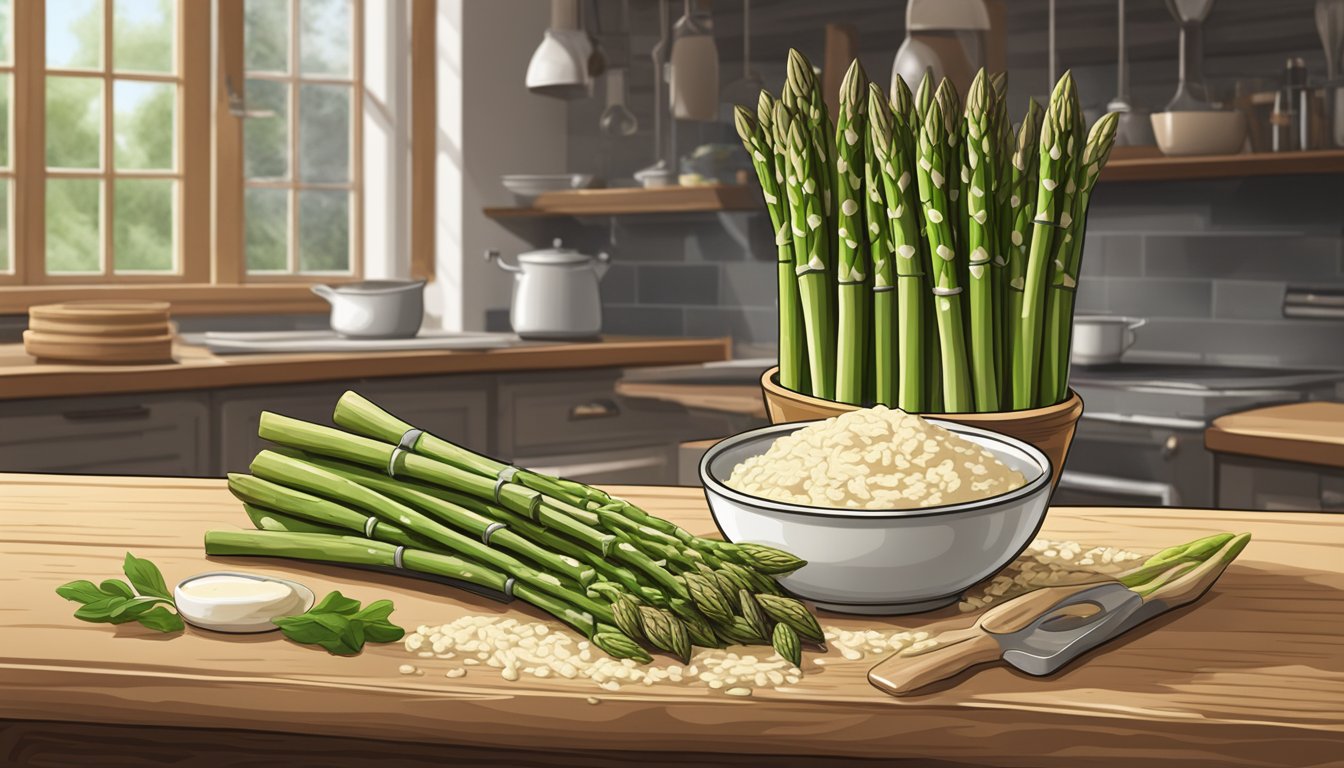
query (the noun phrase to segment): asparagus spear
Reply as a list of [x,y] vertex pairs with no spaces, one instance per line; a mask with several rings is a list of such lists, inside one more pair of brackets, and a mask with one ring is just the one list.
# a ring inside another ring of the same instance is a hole
[[821,173],[814,167],[812,143],[805,137],[806,131],[796,120],[790,128],[788,145],[790,166],[787,191],[791,206],[791,221],[795,259],[807,344],[807,354],[813,394],[823,399],[834,399],[836,334],[833,322],[834,292],[828,277],[829,241],[824,225],[823,206],[819,194]]
[[1075,294],[1081,259],[1087,212],[1093,188],[1114,144],[1118,117],[1117,113],[1108,113],[1098,120],[1091,129],[1076,177],[1078,187],[1069,221],[1061,214],[1061,224],[1065,229],[1062,263],[1058,265],[1048,292],[1041,378],[1041,405],[1050,405],[1064,400],[1068,394],[1069,359]]
[[931,103],[919,134],[918,185],[929,246],[935,310],[939,334],[942,378],[943,405],[947,412],[969,412],[974,410],[968,372],[960,285],[952,234],[952,211],[945,194],[948,149],[944,140],[947,134],[941,109],[937,103]]
[[1060,198],[1071,178],[1071,156],[1074,115],[1074,85],[1071,74],[1066,72],[1055,87],[1041,130],[1039,148],[1039,179],[1031,239],[1023,290],[1023,304],[1015,331],[1012,392],[1014,409],[1028,409],[1036,406],[1039,391],[1037,374],[1040,366],[1045,293],[1051,253],[1060,213]]
[[866,133],[867,76],[856,59],[845,74],[840,96],[839,118],[834,140],[836,181],[835,192],[838,202],[836,219],[838,250],[838,315],[835,369],[836,377],[836,401],[853,404],[863,404],[870,312],[869,292],[866,285],[869,271],[863,213],[858,200],[862,195],[862,176],[864,169],[864,148],[859,142]]
[[[925,355],[924,359],[926,403],[928,413],[940,413],[944,411],[941,354],[941,343],[935,305],[936,301],[924,301]],[[931,68],[926,68],[911,105],[908,121],[910,131],[909,156],[913,159],[918,157],[919,135],[928,113],[929,107],[933,104],[935,87]],[[920,226],[919,260],[923,264],[930,264],[933,257],[927,233],[927,226]],[[935,276],[930,270],[922,282],[927,291],[933,292]]]
[[[944,160],[946,167],[944,172],[947,178],[946,194],[949,206],[954,214],[952,232],[953,242],[948,244],[960,253],[966,253],[967,219],[964,202],[961,197],[962,188],[967,185],[966,170],[962,161],[965,139],[963,128],[963,106],[960,95],[951,80],[945,77],[939,83],[934,93],[934,100],[940,108],[943,118],[947,152]],[[962,285],[967,281],[967,265],[962,258],[958,263]]]
[[929,364],[924,327],[926,299],[925,260],[921,258],[920,250],[918,193],[911,183],[915,165],[910,150],[910,129],[905,116],[911,113],[909,91],[898,77],[893,89],[897,96],[893,111],[889,112],[883,103],[881,93],[875,87],[870,90],[870,139],[885,201],[884,215],[891,240],[899,314],[896,319],[897,359],[897,406],[909,412],[918,412],[926,406],[925,390]]
[[1034,215],[1034,192],[1037,186],[1038,170],[1038,141],[1043,111],[1037,101],[1029,100],[1027,111],[1015,137],[1016,147],[1012,155],[1011,186],[1009,200],[1009,222],[1007,259],[1006,304],[1002,317],[1005,328],[1005,358],[1008,369],[1005,374],[1005,403],[1013,403],[1011,374],[1016,346],[1016,328],[1020,320],[1032,219]]
[[872,333],[874,402],[893,408],[898,405],[899,357],[899,331],[897,327],[897,298],[892,235],[887,213],[888,207],[883,189],[881,164],[886,161],[886,151],[879,147],[873,132],[880,132],[889,145],[891,120],[890,109],[877,85],[869,82],[867,95],[869,128],[864,137],[864,212],[867,223],[869,251],[872,261],[873,282],[872,291],[873,322]]
[[965,139],[964,168],[968,174],[966,186],[967,238],[969,289],[970,362],[976,409],[981,412],[999,411],[999,388],[996,369],[994,336],[995,314],[990,249],[994,247],[987,199],[992,193],[990,168],[996,161],[996,137],[991,135],[992,92],[983,69],[976,76],[968,93],[964,123]]
[[1014,139],[1006,103],[1007,73],[999,72],[990,76],[993,98],[992,131],[996,148],[996,162],[989,168],[993,201],[990,213],[992,228],[991,271],[996,314],[993,322],[996,376],[999,386],[999,400],[1001,405],[1009,401],[1008,339],[1007,324],[1003,321],[1007,295],[1007,254],[1010,247],[1009,236],[1013,221],[1009,206],[1011,187],[1011,161]]
[[[477,585],[498,592],[505,592],[509,577],[501,572],[478,563],[470,563],[454,556],[409,548],[401,549],[394,545],[358,537],[313,533],[297,533],[273,531],[221,531],[206,531],[204,541],[206,554],[216,556],[265,556],[333,563],[406,569],[413,572],[445,577]],[[573,627],[614,658],[633,658],[645,662],[652,660],[633,641],[616,627],[595,620],[593,616],[575,607],[576,603],[551,596],[522,583],[509,586],[513,595]]]
[[795,274],[788,204],[783,200],[778,179],[780,174],[776,167],[772,125],[775,103],[769,92],[761,91],[755,119],[745,107],[737,106],[734,110],[735,126],[753,162],[776,236],[778,285],[778,348],[780,385],[795,391],[801,391],[804,349],[801,310]]

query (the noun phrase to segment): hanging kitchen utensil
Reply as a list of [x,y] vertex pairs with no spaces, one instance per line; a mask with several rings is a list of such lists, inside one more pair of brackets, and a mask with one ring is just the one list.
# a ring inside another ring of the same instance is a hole
[[587,73],[590,81],[595,80],[607,71],[607,57],[601,45],[601,28],[599,12],[596,0],[588,0],[587,5],[581,7],[581,26],[588,38],[591,50],[587,63]]
[[764,85],[760,76],[751,68],[750,0],[743,0],[743,25],[742,29],[743,41],[743,67],[742,76],[730,83],[721,90],[720,99],[720,120],[731,123],[733,107],[738,104],[748,105],[755,104]]
[[655,163],[635,173],[634,178],[644,187],[662,187],[675,185],[677,180],[674,158],[675,152],[663,138],[664,113],[668,108],[665,102],[664,90],[666,71],[666,54],[669,43],[668,18],[668,0],[659,0],[660,38],[651,51],[654,86],[654,147]]
[[708,11],[703,5],[692,6],[692,0],[684,0],[684,13],[674,26],[671,53],[671,72],[670,89],[672,113],[675,119],[699,121],[715,121],[718,117],[719,87],[719,57],[713,34],[713,23]]
[[588,73],[592,44],[586,32],[579,28],[577,0],[551,0],[551,27],[545,31],[543,39],[530,60],[525,78],[526,86],[535,93],[566,99],[582,98],[588,96],[591,80]]
[[1204,80],[1203,67],[1202,25],[1212,9],[1215,0],[1166,0],[1167,7],[1180,26],[1178,87],[1175,95],[1164,109],[1169,112],[1213,110],[1217,108],[1210,100]]
[[1118,581],[1043,588],[1032,591],[985,611],[971,627],[941,632],[927,645],[907,648],[876,665],[869,673],[870,684],[896,696],[909,695],[977,665],[1003,661],[1030,675],[1041,676],[1052,674],[1077,657],[1159,615],[1195,601],[1208,590],[1250,539],[1250,534],[1223,535],[1221,545],[1203,561],[1186,568],[1177,563],[1153,575],[1152,579],[1131,589]]
[[1125,0],[1118,0],[1117,78],[1117,95],[1106,105],[1106,111],[1118,113],[1115,145],[1120,146],[1153,146],[1156,141],[1148,111],[1134,107],[1130,100],[1129,77],[1129,70],[1127,58]]
[[638,119],[625,105],[626,94],[625,77],[626,71],[622,69],[610,69],[606,73],[607,105],[600,117],[599,126],[604,135],[616,137],[632,136],[638,129]]
[[1344,0],[1317,0],[1315,8],[1316,25],[1325,49],[1328,122],[1330,126],[1329,134],[1335,146],[1344,148]]

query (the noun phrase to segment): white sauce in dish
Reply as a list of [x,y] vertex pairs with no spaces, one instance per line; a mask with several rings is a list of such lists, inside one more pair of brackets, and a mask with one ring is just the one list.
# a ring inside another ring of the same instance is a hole
[[179,613],[188,623],[201,628],[227,632],[263,632],[277,629],[272,619],[300,614],[309,609],[314,601],[313,592],[301,584],[284,579],[242,573],[216,572],[201,574],[184,580],[175,587],[174,597]]
[[282,600],[294,594],[294,590],[285,583],[228,575],[218,575],[195,579],[183,584],[181,588],[184,593],[201,600],[224,599],[245,599],[266,602]]

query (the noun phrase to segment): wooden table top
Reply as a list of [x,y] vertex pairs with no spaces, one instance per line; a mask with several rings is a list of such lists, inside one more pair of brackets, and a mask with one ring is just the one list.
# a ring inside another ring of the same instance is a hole
[[1206,447],[1211,451],[1340,468],[1344,468],[1344,403],[1324,402],[1302,402],[1253,409],[1217,418],[1205,432]]
[[204,347],[178,342],[174,347],[175,362],[149,365],[89,365],[38,362],[24,351],[22,344],[0,344],[0,400],[138,392],[170,391],[361,378],[689,364],[723,361],[731,357],[731,339],[605,337],[599,342],[555,344],[488,350],[423,350],[386,352],[216,355]]
[[[1169,509],[1057,508],[1050,511],[1042,536],[1148,552],[1218,530],[1251,531],[1254,541],[1200,604],[1147,624],[1049,678],[1031,678],[1005,668],[990,668],[924,695],[897,700],[869,686],[864,675],[877,658],[847,662],[832,648],[823,667],[813,664],[820,652],[807,651],[801,683],[739,699],[697,685],[603,691],[587,680],[502,680],[494,669],[451,680],[398,645],[370,646],[358,657],[342,658],[290,643],[277,634],[233,636],[194,630],[168,638],[132,625],[83,624],[52,590],[70,579],[116,577],[126,550],[156,561],[170,582],[213,568],[246,569],[290,576],[323,593],[335,587],[362,601],[388,597],[398,605],[392,619],[407,627],[448,622],[461,615],[513,613],[538,621],[540,615],[520,605],[505,606],[434,584],[338,567],[246,558],[205,558],[200,539],[206,529],[247,527],[246,517],[219,480],[0,475],[0,558],[5,599],[0,615],[0,720],[220,729],[378,739],[379,749],[433,745],[471,749],[598,750],[624,754],[699,753],[707,763],[739,756],[759,766],[766,755],[914,759],[923,764],[1075,766],[1095,763],[1216,766],[1323,765],[1344,756],[1344,518],[1329,515]],[[611,490],[697,532],[713,531],[699,488],[628,487]],[[924,616],[885,618],[822,616],[823,625],[909,629],[967,619],[945,611]],[[424,665],[425,675],[401,676],[400,663]],[[567,764],[609,765],[598,759]]]

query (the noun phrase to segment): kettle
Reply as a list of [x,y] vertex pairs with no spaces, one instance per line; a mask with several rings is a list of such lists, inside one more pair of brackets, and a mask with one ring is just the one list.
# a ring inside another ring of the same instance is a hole
[[563,246],[562,241],[556,238],[552,248],[525,252],[518,256],[516,265],[505,262],[497,250],[486,251],[486,261],[495,261],[501,269],[514,273],[514,287],[510,319],[514,331],[522,339],[591,339],[600,335],[602,327],[599,282],[608,269],[609,257],[605,252],[593,257]]

